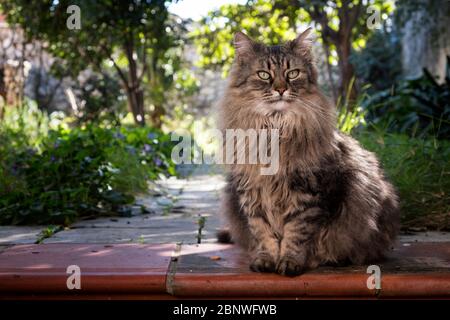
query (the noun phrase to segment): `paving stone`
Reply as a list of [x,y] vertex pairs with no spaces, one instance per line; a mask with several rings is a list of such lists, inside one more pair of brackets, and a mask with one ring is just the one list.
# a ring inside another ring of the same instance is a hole
[[[170,227],[166,226],[165,228],[156,228],[152,229],[148,228],[143,229],[129,228],[88,228],[72,229],[57,233],[50,238],[44,240],[43,244],[58,243],[147,243],[176,243],[180,242],[187,243],[197,243],[197,231],[195,228],[177,227]],[[215,232],[205,231],[203,233],[202,242],[215,242]]]
[[[91,220],[80,221],[73,225],[71,229],[66,230],[56,233],[50,238],[44,240],[44,243],[124,243],[132,242],[153,243],[168,243],[173,242],[196,243],[198,232],[198,215],[179,215],[169,214],[164,216],[160,215],[149,215],[126,218],[102,218]],[[216,233],[221,223],[216,215],[203,214],[206,220],[204,229],[202,231],[202,242],[214,242]]]
[[172,227],[170,226],[192,224],[194,220],[191,216],[175,215],[170,214],[168,215],[144,215],[127,218],[107,218],[107,217],[90,220],[79,221],[71,226],[71,228],[151,228],[151,229],[155,228]]
[[403,234],[399,236],[400,241],[405,242],[450,242],[450,232],[430,231],[426,231],[428,232],[419,232],[411,234]]
[[40,232],[46,227],[44,226],[0,226],[0,244],[28,244],[35,243],[39,237]]
[[83,228],[81,229],[72,229],[62,232],[56,234],[52,237],[44,240],[44,244],[55,243],[140,243],[164,243],[185,242],[194,243],[196,231],[188,231],[184,228],[178,229],[165,228],[164,230],[160,229],[147,229],[125,228]]

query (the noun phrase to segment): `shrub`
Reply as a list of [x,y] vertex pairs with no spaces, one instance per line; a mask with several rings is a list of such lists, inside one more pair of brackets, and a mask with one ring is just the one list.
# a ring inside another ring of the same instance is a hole
[[97,123],[101,121],[108,121],[119,124],[120,112],[126,109],[126,101],[119,82],[114,78],[105,72],[100,75],[95,73],[91,74],[77,83],[74,90],[79,100],[79,109],[75,113],[78,123]]
[[354,66],[355,71],[359,84],[363,85],[370,84],[369,90],[371,93],[390,88],[400,77],[402,72],[400,39],[395,30],[388,32],[384,29],[374,32],[368,40],[364,48],[359,51],[353,51],[349,60]]
[[39,139],[30,139],[31,134],[22,127],[18,128],[4,123],[0,127],[0,224],[69,224],[79,217],[84,216],[113,214],[122,212],[125,207],[135,201],[133,195],[147,190],[147,179],[156,179],[159,174],[175,174],[175,168],[170,158],[171,148],[170,136],[152,128],[116,128],[110,129],[92,125],[82,128],[59,128],[40,134]]
[[402,210],[402,223],[404,227],[427,227],[431,229],[450,229],[450,161],[450,142],[433,138],[422,139],[410,137],[404,134],[394,134],[376,130],[361,132],[356,136],[363,146],[377,154],[388,175],[399,192]]
[[382,123],[392,132],[396,132],[405,133],[411,136],[435,136],[441,139],[450,139],[450,58],[448,56],[446,81],[442,84],[438,84],[428,71],[424,70],[424,75],[417,79],[400,81],[392,90],[388,90],[382,91],[374,95],[365,102],[369,113],[369,119],[378,124]]

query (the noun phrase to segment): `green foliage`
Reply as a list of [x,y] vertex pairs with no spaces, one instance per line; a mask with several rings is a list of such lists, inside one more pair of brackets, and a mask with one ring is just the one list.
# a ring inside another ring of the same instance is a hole
[[366,125],[365,117],[367,112],[362,106],[362,104],[367,95],[366,93],[360,95],[355,101],[350,103],[349,96],[351,93],[352,86],[354,85],[354,78],[353,78],[348,89],[344,98],[339,97],[337,102],[336,107],[338,111],[337,118],[337,126],[339,130],[347,134],[353,133],[356,129],[361,128]]
[[[3,139],[8,139],[9,145],[15,148],[23,148],[27,146],[37,147],[41,144],[42,140],[48,133],[48,129],[55,129],[59,126],[64,126],[63,121],[64,115],[58,112],[47,115],[45,111],[41,111],[34,101],[26,100],[23,105],[14,107],[5,106],[5,112],[0,127],[3,131],[8,129],[8,135]],[[6,141],[1,142],[6,145]]]
[[[119,80],[129,99],[127,101],[130,110],[140,124],[144,123],[144,98],[157,107],[152,110],[156,120],[163,109],[169,89],[173,89],[180,78],[186,80],[186,76],[177,72],[184,66],[181,52],[185,41],[182,36],[186,33],[184,22],[180,19],[169,15],[167,8],[167,0],[140,1],[136,0],[122,1],[99,0],[95,1],[69,0],[52,1],[48,0],[31,2],[26,0],[14,0],[0,3],[0,11],[5,12],[9,23],[21,25],[27,38],[50,44],[46,49],[56,59],[52,71],[59,79],[68,76],[75,78],[84,70],[93,71],[101,75],[100,79],[93,79],[89,85],[93,85],[94,90],[83,90],[82,97],[86,102],[82,120],[96,119],[102,111],[110,109],[115,105],[108,104],[120,90],[103,90],[116,85]],[[70,5],[78,5],[81,13],[81,30],[70,30],[66,25],[69,15],[66,11]],[[108,76],[108,72],[115,72],[115,81]],[[96,89],[98,94],[93,94]]]
[[447,75],[444,84],[438,84],[432,76],[424,69],[424,75],[417,79],[400,81],[392,90],[388,90],[382,91],[374,95],[365,102],[369,111],[369,115],[373,122],[385,125],[391,131],[406,133],[412,136],[420,136],[429,135],[447,139],[450,139],[450,64],[447,62]]
[[169,134],[164,134],[161,130],[150,127],[123,127],[113,135],[119,140],[123,147],[133,154],[136,154],[142,164],[149,168],[148,173],[150,179],[156,179],[160,173],[161,174],[176,175],[175,166],[171,159],[172,148],[174,145]]
[[126,211],[126,206],[134,202],[134,194],[147,191],[147,179],[155,179],[160,174],[175,174],[174,164],[170,160],[171,146],[170,137],[158,130],[149,127],[111,129],[90,125],[84,128],[76,128],[68,129],[61,126],[46,133],[41,133],[38,140],[25,126],[18,126],[5,122],[0,125],[0,224],[69,224],[81,216],[116,214]]
[[49,238],[55,234],[63,229],[61,226],[53,225],[49,225],[48,227],[41,231],[38,238],[35,243],[38,244],[42,243],[45,239]]
[[351,109],[347,108],[343,108],[339,110],[337,121],[338,119],[338,126],[339,130],[347,134],[351,134],[357,128],[366,124],[365,120],[365,116],[366,112],[362,107],[356,105]]
[[234,54],[234,49],[232,45],[232,38],[235,32],[243,30],[254,39],[269,44],[277,44],[281,41],[292,40],[296,35],[296,22],[284,13],[286,12],[276,8],[273,2],[261,0],[248,1],[245,5],[236,4],[222,6],[216,11],[210,12],[209,15],[202,19],[199,28],[195,29],[191,34],[196,44],[201,57],[199,62],[200,66],[217,67],[223,67],[224,72],[227,73],[230,67]]
[[[116,47],[122,47],[126,41],[134,41],[138,45],[150,47],[153,42],[157,43],[157,39],[164,45],[166,33],[165,25],[168,14],[164,0],[146,1],[119,1],[101,0],[97,1],[67,0],[54,1],[50,0],[38,1],[15,0],[1,3],[1,8],[6,15],[9,22],[19,24],[23,29],[26,35],[31,38],[50,42],[49,50],[54,56],[62,59],[66,64],[67,70],[76,75],[88,66],[100,68],[104,60],[110,57]],[[70,30],[66,25],[69,15],[66,11],[70,5],[76,5],[80,8],[82,25],[80,30]]]
[[364,48],[359,51],[354,51],[350,59],[355,68],[355,72],[359,83],[366,85],[370,85],[369,89],[371,93],[390,88],[400,77],[402,72],[400,59],[401,53],[400,39],[394,31],[389,32],[382,30],[374,33],[369,37]]
[[118,119],[121,111],[124,111],[124,98],[119,81],[115,78],[108,74],[104,73],[103,75],[95,74],[90,75],[86,80],[76,85],[74,91],[79,92],[78,96],[80,101],[79,105],[80,109],[75,114],[79,123],[90,123],[95,122],[110,121],[118,123]]
[[198,227],[197,239],[197,243],[199,243],[200,245],[202,238],[202,230],[204,229],[207,218],[203,216],[200,215],[197,221]]
[[[354,47],[363,48],[367,38],[372,34],[372,30],[367,27],[367,20],[369,16],[366,9],[370,6],[378,10],[381,15],[388,14],[393,11],[393,1],[372,0],[368,1],[347,1],[349,12],[339,12],[343,6],[341,1],[335,2],[323,0],[301,0],[297,1],[281,0],[274,1],[260,0],[249,0],[245,5],[235,4],[221,6],[218,10],[210,12],[207,16],[200,21],[200,26],[190,34],[194,39],[201,57],[199,62],[200,66],[218,67],[223,68],[225,74],[229,70],[234,52],[232,44],[232,38],[235,32],[244,30],[249,36],[258,41],[271,45],[275,45],[295,38],[300,27],[304,28],[307,24],[313,24],[320,33],[322,42],[325,38],[331,50],[336,53],[336,49],[329,37],[338,39],[339,20],[343,14],[348,15],[352,10],[352,16],[358,12],[355,25],[351,31],[351,40]],[[357,11],[353,10],[357,5],[361,6]],[[328,57],[333,60],[336,54]]]
[[431,229],[450,229],[450,161],[450,142],[433,138],[422,139],[409,137],[403,134],[388,133],[383,130],[361,132],[355,136],[361,142],[363,146],[377,154],[386,171],[399,193],[402,210],[402,227],[427,227]]

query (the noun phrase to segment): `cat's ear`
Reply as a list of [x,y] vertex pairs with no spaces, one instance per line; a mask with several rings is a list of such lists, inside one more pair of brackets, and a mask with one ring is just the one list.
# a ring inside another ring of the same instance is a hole
[[302,58],[306,63],[308,72],[308,76],[311,83],[316,84],[317,82],[317,71],[314,62],[312,51],[312,46],[313,40],[310,34],[311,34],[312,28],[310,27],[304,31],[294,40],[290,42],[290,47],[293,52]]
[[297,52],[304,55],[305,54],[309,54],[311,50],[312,46],[313,38],[312,40],[311,33],[312,29],[313,28],[309,27],[299,35],[298,35],[296,39],[291,42],[291,47]]
[[299,35],[297,37],[294,41],[297,45],[300,45],[305,43],[306,42],[311,42],[312,40],[310,36],[312,29],[312,27],[309,27]]
[[234,38],[233,42],[237,57],[238,56],[245,56],[245,55],[253,53],[254,45],[255,44],[253,40],[242,32],[238,31],[234,36]]

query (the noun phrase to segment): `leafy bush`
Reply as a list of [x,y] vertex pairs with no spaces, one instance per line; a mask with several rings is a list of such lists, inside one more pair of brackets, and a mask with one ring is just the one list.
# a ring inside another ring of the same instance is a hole
[[122,127],[113,133],[114,137],[119,141],[124,148],[128,149],[131,153],[136,154],[139,159],[148,169],[148,174],[150,179],[156,179],[159,173],[160,174],[176,175],[175,166],[171,159],[171,153],[174,145],[169,134],[164,134],[161,130],[149,127]]
[[78,97],[80,110],[74,113],[79,123],[86,123],[104,121],[108,121],[118,123],[119,114],[125,107],[125,102],[124,95],[121,90],[120,84],[116,79],[105,72],[101,75],[93,73],[78,82],[75,87],[74,90]]
[[399,132],[408,134],[412,136],[435,136],[439,138],[450,139],[450,57],[447,57],[447,75],[444,84],[438,84],[428,71],[424,69],[424,74],[420,78],[411,80],[404,80],[398,83],[396,87],[392,90],[387,90],[379,92],[366,101],[366,105],[369,112],[369,117],[374,123],[384,123],[391,132]]
[[92,125],[82,128],[65,129],[61,127],[40,135],[38,139],[30,139],[31,134],[22,127],[18,128],[3,123],[0,127],[0,224],[29,224],[38,223],[69,224],[80,216],[109,214],[123,212],[126,206],[134,202],[134,194],[147,191],[147,179],[156,179],[159,174],[175,174],[174,164],[170,160],[171,146],[170,136],[152,128],[104,128]]
[[402,227],[427,227],[431,229],[450,229],[450,161],[450,142],[433,138],[424,139],[412,138],[404,134],[391,134],[379,130],[360,132],[356,137],[366,148],[376,153],[380,159],[388,175],[399,192],[402,209]]
[[371,35],[363,49],[359,51],[353,51],[349,61],[354,65],[355,71],[358,81],[363,86],[370,83],[369,91],[372,92],[388,89],[400,78],[402,71],[400,38],[395,31],[388,32],[385,30],[378,30]]

